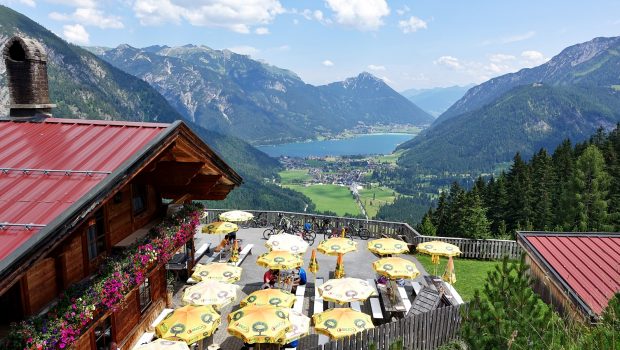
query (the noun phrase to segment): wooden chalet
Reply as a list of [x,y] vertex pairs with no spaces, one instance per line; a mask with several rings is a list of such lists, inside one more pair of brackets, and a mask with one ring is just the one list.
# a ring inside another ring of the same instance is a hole
[[[50,117],[51,105],[47,96],[47,78],[40,75],[45,72],[45,54],[36,42],[16,37],[9,40],[3,52],[6,64],[11,98],[11,117],[0,120],[0,311],[0,338],[6,336],[9,324],[45,312],[61,293],[74,284],[86,281],[94,275],[105,257],[128,246],[166,215],[168,203],[182,203],[194,200],[222,200],[236,186],[241,184],[242,178],[181,121],[170,124],[58,119]],[[150,269],[146,280],[127,295],[123,307],[116,310],[103,310],[74,345],[75,349],[108,349],[111,340],[128,350],[166,305],[166,266],[160,263]],[[191,269],[193,247],[190,239],[188,264]]]
[[545,302],[551,305],[564,315],[579,322],[588,323],[596,323],[614,293],[620,292],[620,272],[619,268],[620,256],[620,234],[595,232],[581,233],[522,232],[518,232],[518,242],[526,252],[526,261],[530,265],[532,278],[534,282],[533,288]]

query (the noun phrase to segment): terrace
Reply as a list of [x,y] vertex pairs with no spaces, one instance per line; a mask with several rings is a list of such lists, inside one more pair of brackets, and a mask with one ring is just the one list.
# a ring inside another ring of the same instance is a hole
[[[403,341],[405,347],[422,348],[431,344],[438,346],[450,340],[457,334],[460,323],[459,309],[462,302],[457,300],[451,306],[436,299],[436,303],[430,306],[423,303],[427,301],[421,290],[425,288],[436,292],[441,291],[450,298],[449,285],[431,279],[429,274],[413,255],[404,253],[402,257],[414,263],[420,272],[419,276],[405,283],[396,300],[405,310],[393,313],[387,299],[383,295],[355,304],[348,305],[372,317],[376,328],[331,342],[326,336],[317,334],[311,329],[310,335],[301,339],[298,348],[315,348],[328,349],[333,346],[343,349],[362,348],[363,344],[375,343],[380,348],[386,348],[397,339]],[[227,315],[239,308],[239,301],[255,291],[261,289],[263,273],[267,270],[256,264],[256,258],[267,251],[262,233],[266,228],[247,228],[239,229],[236,236],[241,242],[241,251],[251,249],[250,255],[242,255],[239,264],[243,269],[241,280],[236,283],[241,287],[235,302],[221,309],[222,322],[217,331],[201,345],[211,344],[225,350],[237,350],[243,346],[243,342],[227,333]],[[329,219],[332,227],[342,227],[350,222],[355,226],[360,224],[369,229],[371,239],[388,236],[405,240],[415,252],[414,244],[438,238],[422,236],[407,224],[402,223],[291,213],[283,213],[295,221],[306,222]],[[336,260],[335,256],[316,254],[320,268],[316,276],[308,272],[308,283],[303,291],[299,293],[293,308],[308,316],[339,305],[322,301],[316,293],[317,286],[333,277]],[[459,244],[464,256],[482,259],[497,259],[506,254],[516,258],[521,250],[514,241],[503,241],[495,240],[479,241],[449,238],[443,240]],[[370,264],[378,258],[366,248],[366,241],[354,236],[358,250],[344,255],[344,268],[347,276],[373,281],[377,276]],[[194,247],[211,247],[203,257],[198,256],[198,262],[204,263],[220,259],[212,249],[219,244],[223,236],[197,233],[194,239]],[[181,307],[184,290],[189,286],[187,276],[180,275],[174,285],[174,294],[168,307],[173,308]],[[267,222],[277,222],[278,212],[252,212]],[[306,271],[312,250],[324,239],[320,234],[303,256]],[[204,222],[215,221],[222,210],[208,210]],[[452,289],[455,299],[460,299],[457,292]],[[440,323],[432,317],[441,317],[444,321]],[[391,336],[384,338],[386,330]]]

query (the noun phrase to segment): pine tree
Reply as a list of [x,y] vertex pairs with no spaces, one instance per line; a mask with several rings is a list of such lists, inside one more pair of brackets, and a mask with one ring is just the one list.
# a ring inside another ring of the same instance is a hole
[[483,207],[480,197],[477,191],[471,191],[465,195],[464,204],[459,212],[460,217],[458,223],[458,227],[457,232],[459,232],[461,237],[480,239],[490,238],[491,235],[490,230],[490,223],[486,216],[486,208]]
[[433,217],[432,209],[429,209],[429,212],[426,213],[422,219],[421,223],[417,226],[417,230],[423,235],[430,236],[436,236],[437,230],[431,219],[432,215]]
[[531,223],[531,215],[532,211],[531,204],[531,184],[530,171],[528,166],[522,159],[518,152],[513,159],[513,164],[507,176],[508,208],[506,222],[509,230],[514,231],[523,228],[529,220]]
[[[503,171],[495,181],[487,187],[487,193],[488,203],[486,204],[488,208],[487,216],[491,222],[491,231],[497,235],[505,235],[507,230],[506,223],[506,215],[508,203],[508,194],[506,186],[506,175]],[[503,223],[503,232],[500,232],[500,223]]]
[[476,290],[474,297],[465,316],[461,332],[462,337],[472,349],[547,349],[552,342],[554,334],[546,331],[552,322],[550,310],[541,303],[530,287],[530,280],[524,254],[519,262],[510,262],[506,256],[501,265],[497,265],[495,271],[489,272],[481,295],[480,291]]
[[531,225],[533,229],[542,231],[547,230],[553,225],[553,210],[552,195],[554,180],[554,173],[551,159],[545,150],[541,149],[533,158],[531,163],[532,173],[532,216]]
[[447,196],[445,191],[442,191],[439,197],[437,208],[432,216],[432,222],[436,229],[437,234],[441,236],[445,235],[446,230],[447,226],[447,221],[448,219],[446,214],[447,208]]
[[446,200],[446,211],[445,216],[447,219],[445,230],[445,232],[439,235],[446,236],[460,237],[463,233],[459,230],[463,227],[460,223],[463,216],[462,212],[465,206],[465,200],[466,192],[457,182],[453,182]]
[[570,140],[566,139],[556,149],[552,157],[553,163],[553,167],[555,171],[555,182],[552,199],[554,211],[554,227],[568,230],[572,229],[574,215],[573,208],[573,198],[571,195],[571,186],[574,170],[574,154]]
[[600,150],[594,145],[589,145],[579,157],[576,162],[575,175],[573,179],[573,190],[576,215],[574,229],[581,231],[604,231],[609,229],[607,210],[608,203],[606,198],[611,179],[605,170],[605,164],[603,156]]

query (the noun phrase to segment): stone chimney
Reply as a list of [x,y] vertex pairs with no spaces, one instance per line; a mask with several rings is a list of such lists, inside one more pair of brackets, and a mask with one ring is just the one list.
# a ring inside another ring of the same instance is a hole
[[7,79],[10,97],[10,119],[38,119],[51,117],[51,109],[56,106],[50,103],[49,96],[47,73],[47,56],[41,44],[32,39],[15,36],[7,41],[3,50],[3,57],[6,65]]

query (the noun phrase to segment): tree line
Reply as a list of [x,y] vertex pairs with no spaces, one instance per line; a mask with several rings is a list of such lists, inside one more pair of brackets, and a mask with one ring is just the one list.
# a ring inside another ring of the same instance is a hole
[[560,144],[551,155],[543,148],[527,161],[517,152],[509,170],[488,178],[479,177],[468,191],[455,181],[448,190],[442,192],[436,206],[428,210],[416,228],[424,235],[450,236],[483,239],[488,238],[514,238],[514,233],[518,230],[561,231],[615,231],[620,229],[620,123],[608,133],[601,129],[587,141],[574,145],[567,139]]

